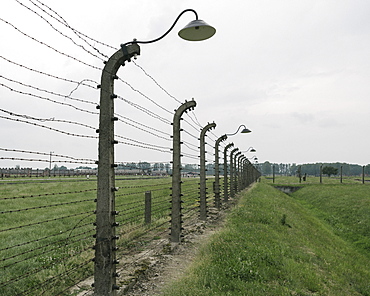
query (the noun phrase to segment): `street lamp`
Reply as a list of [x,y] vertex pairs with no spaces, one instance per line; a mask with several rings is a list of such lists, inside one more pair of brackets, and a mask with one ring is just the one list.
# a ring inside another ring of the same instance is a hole
[[235,135],[239,132],[240,128],[244,127],[241,132],[242,133],[249,133],[252,131],[247,128],[246,127],[243,123],[242,125],[240,125],[235,133],[231,134],[226,134],[227,136],[231,136]]
[[250,152],[256,152],[256,151],[251,145],[251,148],[250,146],[247,150],[241,151],[245,153]]
[[187,9],[180,13],[180,14],[167,32],[158,38],[148,41],[140,41],[134,40],[120,45],[121,49],[115,52],[107,61],[102,72],[100,88],[100,105],[96,108],[100,109],[98,134],[99,132],[98,171],[98,182],[96,216],[96,237],[94,265],[94,296],[114,296],[119,288],[116,284],[116,265],[118,261],[116,259],[116,241],[115,228],[117,224],[114,217],[119,213],[115,210],[115,191],[119,189],[115,187],[115,182],[114,169],[116,165],[114,162],[114,145],[118,143],[114,138],[114,123],[117,119],[114,115],[114,98],[118,97],[114,93],[114,80],[118,78],[116,75],[118,69],[133,57],[140,55],[140,48],[138,44],[144,44],[153,43],[162,39],[172,30],[181,16],[188,11],[195,14],[196,19],[189,24],[179,32],[179,36],[185,40],[194,41],[199,41],[207,39],[211,37],[215,34],[216,30],[203,21],[199,20],[196,12],[191,9]]
[[181,16],[185,13],[189,11],[193,12],[197,18],[192,21],[186,26],[178,32],[179,37],[185,40],[192,41],[200,41],[208,39],[214,35],[216,31],[215,28],[209,25],[202,20],[198,20],[198,16],[196,11],[192,9],[187,9],[182,11],[176,19],[171,27],[161,36],[155,39],[148,41],[137,41],[135,38],[133,41],[127,42],[121,45],[122,50],[125,51],[126,46],[130,44],[147,44],[156,42],[164,38],[174,27]]

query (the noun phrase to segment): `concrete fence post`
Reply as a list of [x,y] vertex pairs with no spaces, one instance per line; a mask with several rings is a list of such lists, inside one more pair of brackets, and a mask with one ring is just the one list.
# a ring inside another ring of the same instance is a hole
[[181,105],[175,112],[173,121],[172,126],[173,124],[173,143],[172,154],[173,158],[172,163],[172,194],[171,217],[171,226],[170,241],[174,243],[180,242],[181,238],[181,227],[182,221],[181,206],[182,198],[181,189],[181,139],[180,135],[182,130],[180,127],[181,116],[185,111],[194,109],[196,105],[196,101],[192,100]]
[[[227,135],[223,135],[216,140],[215,145],[215,176],[214,189],[215,203],[215,207],[218,209],[220,209],[221,204],[220,197],[220,181],[219,158],[219,146],[221,142],[226,140],[227,139]],[[225,167],[224,170],[225,172]]]
[[199,186],[200,192],[199,190],[200,197],[199,201],[200,205],[200,220],[204,220],[203,221],[207,219],[207,203],[206,198],[207,200],[207,194],[206,189],[207,191],[206,182],[206,167],[205,162],[206,164],[205,153],[206,155],[205,146],[205,140],[206,132],[216,127],[216,123],[209,123],[203,128],[202,128],[199,140],[200,140],[200,184],[199,182],[200,188]]
[[114,93],[114,80],[117,79],[116,73],[125,61],[129,61],[132,56],[140,54],[140,47],[136,44],[132,44],[127,47],[127,53],[125,54],[120,50],[113,54],[106,63],[102,72],[100,90],[100,102],[99,128],[97,131],[99,134],[99,140],[97,194],[96,217],[96,234],[94,266],[94,296],[114,296],[119,288],[116,283],[116,265],[118,262],[116,259],[116,239],[118,239],[115,230],[116,226],[115,217],[118,214],[115,209],[115,190],[116,192],[114,170],[115,166],[114,159],[114,145],[118,143],[114,138],[114,121],[117,119],[114,116],[114,99],[116,96]]
[[233,180],[234,187],[234,197],[238,192],[238,182],[239,178],[238,165],[238,161],[241,154],[241,151],[238,151],[234,156],[234,182]]
[[244,189],[248,186],[248,182],[247,180],[248,176],[247,171],[247,159],[246,157],[243,161],[243,189]]
[[227,155],[227,150],[235,145],[232,143],[231,143],[227,145],[226,146],[224,149],[224,173],[223,171],[224,177],[224,202],[227,202],[228,200],[229,193],[228,186],[229,181],[228,178],[228,172]]
[[239,191],[242,191],[244,189],[243,184],[244,178],[244,174],[243,165],[245,157],[244,155],[241,155],[239,159],[239,177],[240,175],[239,179],[238,186]]
[[365,166],[363,166],[362,169],[362,184],[366,183],[365,182]]
[[253,167],[250,161],[248,159],[247,161],[247,184],[248,186],[252,184],[253,182]]
[[235,176],[234,178],[235,172],[235,168],[234,153],[238,151],[240,149],[238,148],[234,148],[230,153],[230,196],[233,197],[235,196]]
[[145,224],[149,224],[151,223],[152,203],[152,196],[151,191],[146,191],[145,194]]

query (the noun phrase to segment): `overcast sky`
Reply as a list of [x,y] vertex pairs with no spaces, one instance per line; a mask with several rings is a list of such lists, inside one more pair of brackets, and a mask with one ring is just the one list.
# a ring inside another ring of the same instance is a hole
[[[160,151],[171,147],[170,135],[173,112],[183,101],[194,99],[198,106],[185,117],[183,138],[188,144],[184,149],[189,156],[184,162],[196,163],[199,128],[214,120],[217,126],[208,137],[208,160],[212,160],[212,147],[215,139],[226,133],[234,133],[241,124],[245,124],[253,133],[231,136],[221,147],[231,142],[242,151],[254,146],[259,162],[292,163],[343,162],[366,165],[370,158],[370,0],[260,0],[198,1],[145,0],[128,1],[116,0],[32,1],[56,18],[92,38],[86,43],[69,29],[26,0],[2,0],[0,12],[0,77],[0,148],[5,149],[39,152],[39,155],[0,150],[1,157],[48,159],[47,152],[79,159],[97,159],[97,142],[95,130],[80,124],[98,128],[98,119],[95,106],[99,101],[99,90],[93,88],[99,83],[103,62],[117,50],[120,44],[134,39],[149,40],[159,37],[168,29],[181,11],[188,8],[196,9],[200,18],[216,28],[217,32],[211,39],[199,42],[189,42],[179,38],[177,32],[195,17],[191,12],[184,14],[172,32],[162,40],[152,44],[141,44],[141,54],[135,62],[120,68],[118,75],[123,81],[116,81],[116,93],[122,98],[117,100],[115,110],[120,116],[128,117],[132,125],[119,122],[114,126],[120,141],[132,143],[117,145],[116,161],[171,161],[171,154]],[[30,162],[2,159],[0,168],[18,165],[48,167],[47,163]],[[123,101],[128,100],[164,119],[159,120]],[[94,87],[75,84],[51,77],[52,75],[87,84]],[[145,124],[152,135],[132,126],[133,120],[138,121],[142,129]],[[91,104],[51,94],[51,92],[91,102]],[[139,148],[135,144],[149,143],[153,149]],[[90,112],[83,112],[65,104],[81,108]],[[80,123],[59,123],[54,120],[61,120]],[[40,74],[29,69],[43,72],[50,75]],[[72,168],[79,164],[67,164]]]

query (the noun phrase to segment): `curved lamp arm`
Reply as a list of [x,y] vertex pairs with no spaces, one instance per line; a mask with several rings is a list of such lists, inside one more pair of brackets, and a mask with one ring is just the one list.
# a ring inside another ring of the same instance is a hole
[[[195,20],[191,22],[183,29],[178,33],[181,38],[192,41],[196,41],[208,39],[214,35],[216,31],[214,28],[203,21],[198,19],[198,15],[196,11],[192,9],[187,9],[183,11],[182,11],[176,19],[170,28],[161,36],[155,39],[148,41],[138,41],[135,39],[132,41],[121,44],[122,49],[126,47],[126,45],[133,44],[146,44],[153,43],[160,40],[166,36],[174,27],[180,18],[183,14],[189,11],[194,13],[196,18]],[[204,34],[198,36],[191,39],[190,39],[184,36],[186,35],[185,31],[187,31],[191,29],[199,30],[202,29],[206,29],[202,31]],[[203,32],[206,31],[208,32]]]
[[249,133],[252,131],[247,128],[246,127],[243,123],[242,125],[240,125],[235,133],[231,134],[226,134],[227,136],[231,136],[235,135],[239,132],[240,128],[244,127],[242,131],[240,132],[243,133]]
[[241,152],[245,152],[245,153],[250,151],[251,152],[256,152],[256,151],[252,146],[250,147],[246,150]]

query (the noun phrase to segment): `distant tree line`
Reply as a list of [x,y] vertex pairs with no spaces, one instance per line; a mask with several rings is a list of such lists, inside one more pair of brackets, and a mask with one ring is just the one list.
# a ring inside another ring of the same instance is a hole
[[[275,175],[294,176],[298,174],[298,170],[300,170],[301,175],[320,176],[320,166],[323,166],[323,174],[329,175],[334,175],[339,174],[341,166],[344,177],[345,176],[358,176],[362,174],[362,166],[357,164],[339,163],[318,163],[298,164],[294,163],[290,164],[282,163],[270,163],[268,160],[263,163],[255,164],[262,175],[272,175],[274,167]],[[127,162],[118,164],[116,170],[125,171],[134,174],[172,174],[172,167],[170,163],[163,163],[159,162],[155,163],[143,162]],[[54,165],[51,170],[51,172],[60,172],[97,170],[97,167],[82,166],[75,168],[68,168],[65,166],[60,166]],[[182,164],[182,172],[185,174],[189,173],[194,174],[199,174],[199,164],[193,164]],[[206,164],[207,175],[214,175],[214,162],[210,162]],[[32,168],[22,168],[17,164],[15,168],[1,169],[2,170],[32,170]],[[370,164],[365,166],[365,174],[370,176]],[[223,175],[223,165],[221,162],[220,167],[220,174]],[[49,167],[43,170],[48,171]],[[337,169],[336,171],[332,169],[331,168]]]
[[[343,175],[348,176],[354,176],[361,175],[363,171],[363,167],[357,164],[339,163],[317,163],[299,164],[291,163],[293,164],[275,163],[271,163],[268,161],[257,165],[262,175],[272,175],[274,166],[275,174],[276,175],[294,176],[297,175],[299,168],[302,175],[319,176],[320,174],[320,165],[326,171],[322,173],[325,174],[336,175],[332,170],[325,169],[325,167],[331,167],[337,169],[336,173],[340,173],[340,168],[342,168]],[[370,174],[370,164],[365,165],[365,174],[368,175]]]
[[[81,166],[74,168],[69,168],[63,165],[61,166],[54,164],[51,168],[51,170],[47,167],[43,169],[37,169],[30,167],[21,167],[19,164],[12,168],[0,168],[0,172],[4,175],[22,175],[26,176],[29,175],[59,175],[82,174],[84,173],[93,175],[97,174],[97,166],[92,167],[90,166]],[[145,161],[143,162],[129,162],[119,163],[115,169],[117,174],[141,175],[168,175],[172,173],[172,165],[169,163],[163,163],[159,162],[155,163],[150,163]],[[182,173],[187,174],[198,175],[200,171],[199,164],[182,164]],[[212,162],[206,164],[207,175],[214,175],[214,163]],[[221,168],[221,174],[223,174],[222,167]]]

